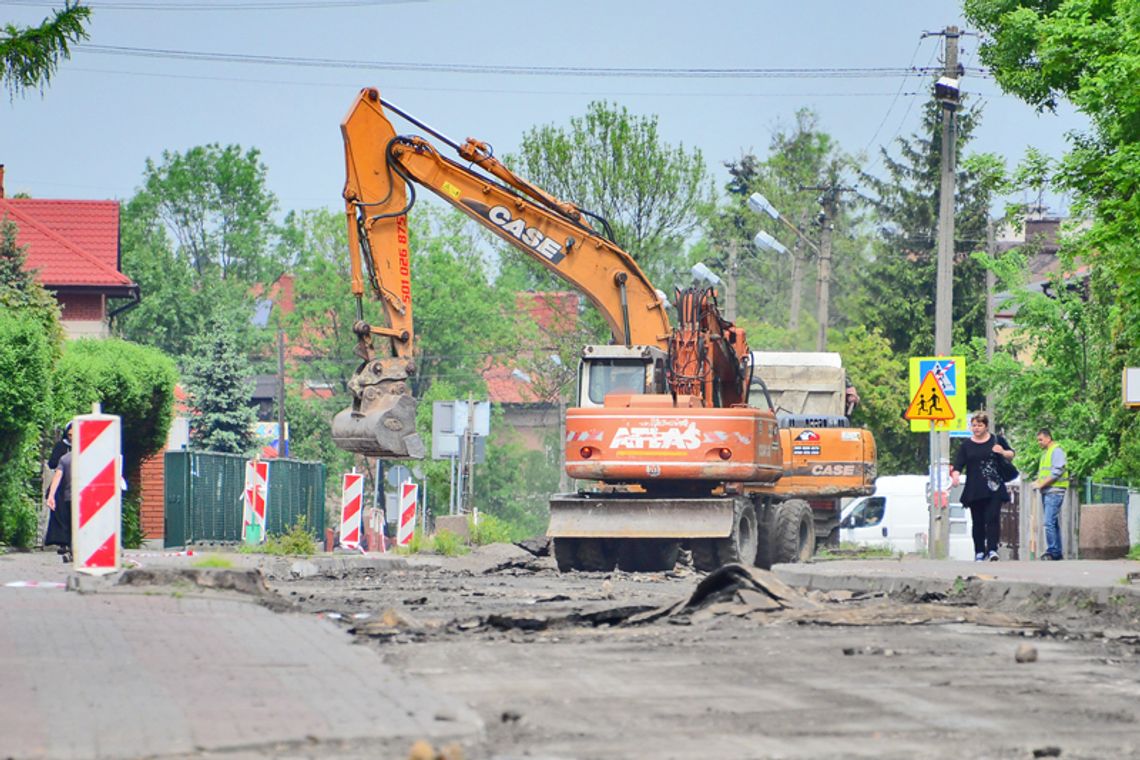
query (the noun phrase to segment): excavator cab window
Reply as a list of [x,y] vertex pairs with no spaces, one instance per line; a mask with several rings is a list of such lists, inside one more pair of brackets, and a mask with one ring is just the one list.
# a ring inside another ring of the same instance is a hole
[[610,393],[623,393],[638,394],[646,392],[646,365],[643,361],[624,359],[595,359],[588,364],[588,399],[595,404],[602,404],[606,395]]

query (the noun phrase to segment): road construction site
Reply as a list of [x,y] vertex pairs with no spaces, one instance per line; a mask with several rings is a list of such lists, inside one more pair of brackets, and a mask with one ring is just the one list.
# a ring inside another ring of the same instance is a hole
[[850,757],[1126,758],[1140,756],[1140,562],[976,563],[914,559],[818,561],[763,570],[734,565],[706,574],[683,562],[668,573],[559,573],[543,542],[481,547],[462,557],[345,554],[285,559],[233,553],[179,555],[127,552],[126,570],[103,577],[79,576],[45,553],[0,555],[0,654],[6,685],[0,692],[0,757],[198,757],[538,758],[785,758]]

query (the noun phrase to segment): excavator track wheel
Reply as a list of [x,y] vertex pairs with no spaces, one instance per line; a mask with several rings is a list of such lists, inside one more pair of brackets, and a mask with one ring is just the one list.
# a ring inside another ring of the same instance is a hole
[[728,537],[719,539],[699,539],[690,542],[694,565],[699,571],[710,572],[726,564],[741,564],[748,566],[753,564],[757,555],[760,538],[760,528],[756,511],[751,499],[744,497],[737,497],[734,501],[734,511],[732,532]]

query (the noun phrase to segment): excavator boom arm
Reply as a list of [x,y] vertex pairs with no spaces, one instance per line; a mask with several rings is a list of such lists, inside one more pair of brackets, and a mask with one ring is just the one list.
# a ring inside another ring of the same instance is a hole
[[411,334],[411,296],[408,281],[406,212],[409,206],[409,181],[425,187],[583,292],[603,315],[616,339],[628,345],[649,345],[666,349],[671,330],[663,299],[628,253],[589,227],[573,205],[559,201],[515,175],[471,140],[458,152],[493,173],[501,183],[443,156],[422,137],[399,137],[383,111],[384,104],[375,88],[361,91],[342,125],[348,167],[344,195],[348,211],[354,293],[364,291],[358,258],[377,274],[376,294],[384,303],[392,329]]

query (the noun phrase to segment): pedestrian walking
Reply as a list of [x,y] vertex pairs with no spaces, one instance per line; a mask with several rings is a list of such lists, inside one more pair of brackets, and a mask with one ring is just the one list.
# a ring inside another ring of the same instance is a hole
[[71,475],[71,463],[72,455],[70,449],[60,459],[54,472],[45,503],[51,511],[44,542],[45,546],[55,545],[64,562],[71,562],[72,556]]
[[1044,516],[1046,551],[1040,559],[1054,561],[1063,559],[1060,523],[1061,510],[1069,484],[1066,452],[1053,440],[1050,428],[1040,428],[1035,439],[1043,450],[1040,458],[1034,487],[1040,490]]
[[972,533],[976,561],[995,561],[999,559],[1000,522],[1001,504],[1011,500],[1002,475],[1003,460],[1008,464],[1016,455],[1005,439],[990,432],[988,415],[981,411],[972,416],[970,422],[971,437],[963,441],[956,454],[950,473],[952,487],[958,487],[961,475],[965,472],[966,480],[961,499],[962,503],[971,509]]

